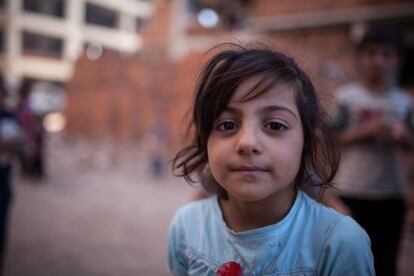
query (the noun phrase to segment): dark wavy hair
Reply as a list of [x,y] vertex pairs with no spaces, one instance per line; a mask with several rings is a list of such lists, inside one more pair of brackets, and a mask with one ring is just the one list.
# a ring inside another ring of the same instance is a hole
[[358,53],[362,52],[370,45],[387,45],[393,48],[397,54],[402,57],[405,55],[406,47],[403,35],[400,30],[396,26],[388,24],[380,24],[374,25],[369,27],[357,45],[356,49]]
[[211,51],[219,51],[209,59],[199,75],[195,90],[192,114],[192,120],[190,127],[193,131],[193,138],[191,143],[179,151],[173,159],[172,166],[174,175],[184,177],[186,181],[190,183],[201,182],[208,191],[217,193],[224,198],[228,198],[226,192],[205,169],[208,162],[207,141],[212,131],[214,123],[229,103],[239,85],[246,80],[254,76],[261,76],[262,80],[243,97],[247,101],[264,93],[276,85],[287,84],[294,88],[297,106],[301,119],[304,135],[304,144],[300,168],[295,180],[295,187],[300,188],[306,185],[317,186],[323,188],[330,187],[338,167],[339,157],[335,144],[334,136],[328,126],[326,113],[322,110],[314,87],[310,79],[291,57],[258,43],[244,45],[231,43],[217,45]]

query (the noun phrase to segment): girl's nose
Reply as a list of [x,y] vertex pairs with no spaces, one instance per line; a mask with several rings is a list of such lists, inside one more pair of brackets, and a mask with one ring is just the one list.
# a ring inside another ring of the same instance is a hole
[[239,130],[237,144],[237,148],[236,148],[238,153],[244,155],[257,154],[261,154],[262,152],[262,148],[259,139],[258,134],[259,136],[258,131],[253,128],[244,127]]

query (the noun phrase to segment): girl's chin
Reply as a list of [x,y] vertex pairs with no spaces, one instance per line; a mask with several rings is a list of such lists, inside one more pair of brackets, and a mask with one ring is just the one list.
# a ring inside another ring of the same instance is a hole
[[228,192],[231,198],[235,199],[234,200],[246,202],[257,202],[262,200],[270,196],[269,194],[259,193],[256,191],[257,192],[247,191],[235,191],[231,192]]
[[286,187],[279,189],[266,189],[266,187],[261,187],[265,189],[259,189],[262,188],[255,185],[246,185],[244,186],[238,187],[234,189],[226,189],[229,197],[237,201],[246,202],[258,202],[271,199],[271,198],[275,199],[281,196],[285,197],[292,191],[294,190],[293,186]]

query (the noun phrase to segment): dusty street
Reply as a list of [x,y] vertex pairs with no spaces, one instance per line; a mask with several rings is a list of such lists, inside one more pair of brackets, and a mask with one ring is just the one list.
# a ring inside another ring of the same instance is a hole
[[10,228],[9,254],[6,260],[6,275],[16,276],[25,275],[35,276],[58,275],[168,275],[166,256],[168,224],[176,208],[188,201],[193,190],[180,180],[170,177],[155,180],[147,172],[148,167],[139,152],[129,149],[115,155],[107,145],[102,146],[77,144],[71,145],[54,140],[49,146],[48,169],[48,179],[44,182],[27,182],[16,176],[14,188],[15,195]]
[[[122,276],[135,275],[168,275],[166,256],[168,224],[175,210],[190,199],[194,190],[179,179],[166,176],[160,179],[153,178],[149,173],[145,155],[135,147],[119,150],[109,144],[101,145],[68,142],[57,136],[52,136],[48,144],[48,179],[43,182],[31,182],[24,180],[16,173],[14,184],[15,195],[10,228],[9,252],[6,262],[6,276],[85,275],[118,275]],[[414,237],[405,235],[400,263],[403,276],[414,275]]]

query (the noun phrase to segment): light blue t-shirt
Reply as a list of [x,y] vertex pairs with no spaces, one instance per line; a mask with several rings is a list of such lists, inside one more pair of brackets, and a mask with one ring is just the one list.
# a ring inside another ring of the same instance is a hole
[[370,241],[364,230],[350,217],[341,215],[329,208],[323,206],[299,191],[291,210],[282,220],[275,224],[243,232],[236,233],[228,228],[223,220],[217,196],[191,203],[179,209],[170,225],[169,248],[169,264],[171,272],[175,275],[215,275],[221,265],[228,262],[236,262],[240,264],[243,270],[243,275],[341,275],[361,275],[365,276],[374,275],[373,259],[370,247]]

